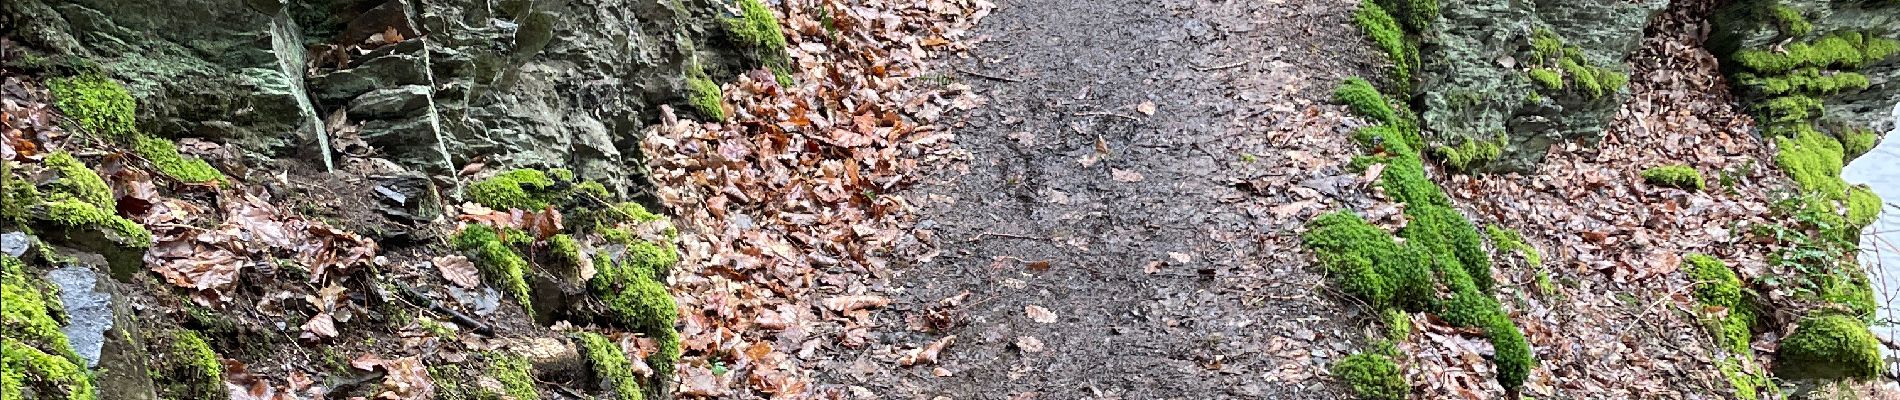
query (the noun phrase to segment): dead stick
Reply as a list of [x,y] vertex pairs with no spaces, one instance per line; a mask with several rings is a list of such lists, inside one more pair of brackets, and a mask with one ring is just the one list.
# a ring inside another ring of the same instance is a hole
[[1204,72],[1208,71],[1228,69],[1237,67],[1251,63],[1250,59],[1241,61],[1229,64],[1209,67],[1194,66],[1192,67],[1198,71]]
[[955,68],[956,71],[969,75],[975,76],[992,80],[1011,82],[1021,82],[1021,80],[1017,78],[1004,77],[989,75],[972,71],[961,69],[963,68]]
[[1012,238],[1036,240],[1043,240],[1043,238],[1039,237],[1015,234],[992,232],[984,232],[978,235],[978,239],[987,236],[995,236]]
[[458,311],[439,304],[432,299],[416,291],[407,285],[399,282],[392,282],[409,297],[424,303],[417,306],[448,315],[458,324],[470,327],[473,332],[485,336],[493,336],[493,328],[487,324],[481,322],[472,317]]
[[1141,119],[1136,117],[1125,115],[1108,112],[1095,111],[1093,112],[1085,112],[1073,114],[1076,116],[1109,116],[1122,118],[1134,121],[1141,121]]

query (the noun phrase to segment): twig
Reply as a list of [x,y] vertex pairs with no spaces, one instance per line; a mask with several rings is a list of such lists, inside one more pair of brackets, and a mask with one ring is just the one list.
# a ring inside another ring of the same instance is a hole
[[[399,289],[409,298],[422,302],[423,304],[411,304],[418,307],[429,309],[450,316],[452,320],[458,324],[470,327],[473,332],[485,336],[493,336],[493,328],[487,324],[483,323],[472,317],[453,309],[449,308],[438,303],[407,285],[400,282],[389,282]],[[401,298],[405,296],[397,296]]]
[[1137,117],[1108,112],[1096,111],[1084,112],[1073,114],[1076,116],[1107,116],[1123,118],[1133,121],[1141,121],[1141,119]]
[[1015,78],[997,76],[980,73],[959,68],[955,68],[956,71],[965,74],[987,79],[1008,82],[1021,82],[1021,79]]
[[1036,240],[1044,240],[1044,238],[1032,236],[994,232],[984,232],[978,235],[977,239],[981,239],[986,236],[995,236],[1012,238]]
[[1241,61],[1228,64],[1208,67],[1196,66],[1192,66],[1195,70],[1203,72],[1217,70],[1221,70],[1233,68],[1248,64],[1252,62],[1251,60],[1245,60]]

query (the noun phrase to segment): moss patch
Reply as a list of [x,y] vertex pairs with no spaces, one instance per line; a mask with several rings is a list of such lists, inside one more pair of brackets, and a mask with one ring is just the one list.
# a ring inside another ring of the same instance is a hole
[[516,169],[478,181],[469,185],[468,190],[469,199],[486,207],[502,210],[515,209],[538,211],[549,205],[548,191],[555,183],[544,171],[530,169]]
[[1446,166],[1456,170],[1467,170],[1471,168],[1496,159],[1501,155],[1504,138],[1501,137],[1495,140],[1464,139],[1459,146],[1437,146],[1433,151]]
[[[529,315],[534,315],[529,286],[526,281],[527,262],[506,243],[502,239],[500,232],[486,225],[472,225],[465,228],[454,237],[453,242],[455,248],[468,253],[481,268],[486,279],[498,283],[504,291],[516,298],[518,302]],[[510,236],[525,237],[525,233],[514,232]]]
[[632,368],[625,351],[617,344],[602,335],[591,332],[581,332],[577,336],[582,354],[598,378],[602,380],[602,384],[612,389],[614,398],[618,400],[643,400],[644,396],[637,378],[631,374]]
[[127,138],[137,132],[135,121],[136,101],[122,85],[101,74],[92,73],[48,80],[47,85],[53,96],[56,107],[87,132],[115,139]]
[[500,393],[485,390],[477,391],[473,397],[477,400],[539,400],[539,393],[535,390],[531,364],[524,356],[504,352],[496,351],[483,354],[489,363],[485,371],[485,376],[493,378],[502,385]]
[[1399,366],[1385,355],[1370,353],[1358,353],[1347,357],[1334,364],[1331,368],[1331,373],[1345,382],[1358,398],[1369,400],[1398,400],[1405,399],[1410,389]]
[[50,198],[55,201],[70,199],[76,200],[107,210],[116,209],[116,202],[109,187],[98,174],[68,153],[64,152],[56,152],[48,155],[41,164],[58,175],[59,179],[48,185],[54,191]]
[[1642,171],[1641,176],[1652,185],[1698,191],[1705,188],[1705,180],[1699,171],[1687,165],[1677,164],[1654,167]]
[[1556,92],[1572,89],[1594,100],[1622,89],[1628,82],[1627,75],[1605,66],[1594,64],[1582,57],[1581,49],[1573,46],[1566,46],[1562,38],[1545,27],[1533,30],[1529,43],[1529,60],[1527,74],[1530,80],[1546,91]]
[[1386,9],[1373,0],[1365,0],[1354,13],[1355,22],[1387,57],[1392,64],[1390,71],[1390,80],[1401,86],[1401,92],[1410,91],[1402,88],[1408,87],[1412,79],[1412,71],[1418,64],[1416,44],[1407,36],[1405,31]]
[[33,277],[22,260],[0,253],[0,368],[0,398],[24,398],[23,392],[29,389],[48,399],[92,400],[97,398],[91,375],[82,367],[83,362],[71,347],[51,312],[58,304],[38,279]]
[[693,64],[688,67],[686,74],[687,93],[686,97],[690,105],[703,116],[715,121],[723,121],[726,115],[723,105],[723,94],[719,85],[697,64]]
[[225,175],[211,166],[204,160],[196,157],[187,157],[180,154],[175,143],[170,140],[143,135],[139,135],[134,138],[134,151],[151,163],[162,174],[178,181],[190,183],[202,183],[222,181]]
[[1534,247],[1528,244],[1518,232],[1504,228],[1498,225],[1486,225],[1486,232],[1494,246],[1498,249],[1517,252],[1533,267],[1542,267],[1541,253]]
[[1794,333],[1783,339],[1780,345],[1780,358],[1775,371],[1778,376],[1795,379],[1814,378],[1830,379],[1853,378],[1875,378],[1885,369],[1878,351],[1879,344],[1863,322],[1846,316],[1830,315],[1803,320],[1798,326]]
[[229,395],[225,389],[222,374],[223,368],[218,355],[200,334],[194,331],[178,329],[161,332],[158,336],[147,338],[148,345],[152,346],[156,362],[151,372],[154,382],[159,383],[160,398],[168,400],[225,399]]
[[1726,314],[1712,321],[1713,330],[1716,335],[1718,343],[1738,355],[1751,354],[1749,347],[1756,316],[1751,303],[1744,297],[1743,284],[1733,270],[1720,260],[1704,254],[1687,254],[1683,259],[1685,272],[1693,281],[1695,298],[1704,305],[1726,309]]

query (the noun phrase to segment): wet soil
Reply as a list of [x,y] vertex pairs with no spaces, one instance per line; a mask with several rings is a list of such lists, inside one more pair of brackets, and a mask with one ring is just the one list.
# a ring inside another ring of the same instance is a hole
[[[1325,104],[1332,88],[1347,75],[1375,72],[1379,61],[1350,22],[1354,1],[1047,0],[1002,3],[978,30],[990,38],[954,67],[988,101],[951,127],[969,158],[941,171],[904,196],[920,207],[919,228],[936,236],[935,251],[915,264],[896,267],[890,284],[895,303],[882,311],[864,349],[843,349],[822,367],[820,381],[892,398],[1000,399],[1345,398],[1343,389],[1322,376],[1325,364],[1358,348],[1367,323],[1364,308],[1323,290],[1324,277],[1298,243],[1297,229],[1310,217],[1358,189],[1340,187],[1357,179],[1340,167],[1352,154],[1341,109]],[[933,365],[897,367],[902,354],[949,335],[958,336]],[[1025,310],[1033,305],[1053,312],[1054,322],[1039,322]],[[941,307],[939,301],[969,292],[958,307]]]

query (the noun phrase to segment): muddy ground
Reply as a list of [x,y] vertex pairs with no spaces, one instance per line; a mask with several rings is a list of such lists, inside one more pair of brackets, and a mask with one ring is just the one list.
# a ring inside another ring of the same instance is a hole
[[[943,169],[906,195],[921,205],[919,228],[936,236],[936,256],[896,269],[891,292],[898,301],[878,315],[880,328],[864,351],[845,350],[823,367],[822,382],[858,386],[887,398],[1074,399],[1344,398],[1343,389],[1323,378],[1323,365],[1360,347],[1364,309],[1317,290],[1324,278],[1299,245],[1296,229],[1334,196],[1357,196],[1355,189],[1340,186],[1358,180],[1339,166],[1352,154],[1340,109],[1325,102],[1342,78],[1375,70],[1377,61],[1349,20],[1354,2],[1324,1],[1003,1],[978,30],[990,39],[951,65],[989,102],[953,124],[967,159]],[[958,336],[933,367],[890,368],[902,352],[949,336]],[[939,307],[939,301],[968,291],[960,307]]]

